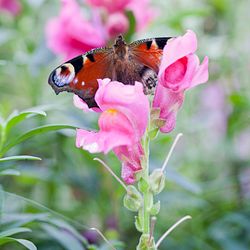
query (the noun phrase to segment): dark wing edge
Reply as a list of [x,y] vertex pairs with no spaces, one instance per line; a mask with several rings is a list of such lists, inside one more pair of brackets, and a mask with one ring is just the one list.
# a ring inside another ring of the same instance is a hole
[[169,39],[174,38],[172,37],[158,37],[156,38],[151,38],[143,39],[135,41],[130,44],[129,45],[129,46],[134,47],[136,47],[137,46],[145,43],[147,47],[148,51],[151,47],[153,42],[155,41],[155,42],[158,47],[158,49],[161,49],[162,50],[166,44]]
[[87,103],[89,107],[98,107],[94,99],[94,95],[97,89],[97,83],[96,79],[101,78],[105,78],[107,63],[106,65],[105,60],[108,61],[109,51],[110,53],[110,48],[98,48],[89,51],[72,59],[71,59],[57,67],[56,69],[52,71],[49,77],[48,82],[54,90],[56,94],[64,91],[71,92],[77,95]]

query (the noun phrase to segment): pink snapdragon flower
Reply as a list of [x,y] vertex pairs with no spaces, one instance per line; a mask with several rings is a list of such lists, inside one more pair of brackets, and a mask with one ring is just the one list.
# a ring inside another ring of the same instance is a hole
[[95,100],[102,112],[98,122],[100,130],[96,132],[79,129],[77,131],[76,142],[76,146],[85,149],[92,153],[102,152],[107,153],[111,150],[113,150],[122,162],[122,176],[125,182],[129,184],[134,182],[135,178],[134,174],[141,169],[141,157],[143,156],[143,152],[140,141],[147,127],[149,114],[149,103],[147,98],[144,94],[142,84],[136,81],[134,86],[129,85],[125,85],[119,82],[111,81],[107,79],[102,80],[98,79],[99,87],[95,96]]
[[60,15],[51,19],[47,24],[46,29],[47,45],[54,53],[63,54],[68,59],[69,59],[85,52],[91,49],[105,45],[105,38],[104,31],[102,27],[84,19],[80,11],[80,7],[75,0],[61,0],[62,4]]
[[0,11],[4,11],[8,12],[12,15],[14,15],[14,16],[19,14],[21,10],[21,5],[19,1],[17,0],[0,0]]
[[131,0],[98,0],[87,0],[87,1],[91,6],[96,7],[102,7],[104,8],[110,13],[124,11],[124,10]]
[[133,145],[127,146],[122,146],[114,148],[114,152],[122,163],[122,171],[121,175],[127,184],[131,184],[135,182],[135,173],[142,169],[141,165],[141,161],[144,154],[144,152],[141,143],[138,142]]
[[118,13],[110,14],[108,17],[106,24],[107,31],[109,36],[112,37],[114,37],[121,34],[126,33],[127,29],[128,31],[129,23],[127,17],[122,13],[120,12],[116,12]]
[[160,118],[165,120],[165,125],[160,128],[161,131],[167,133],[171,131],[175,126],[177,112],[181,106],[184,100],[184,92],[189,89],[208,80],[208,57],[205,57],[201,65],[200,66],[199,58],[194,54],[197,49],[197,39],[195,33],[189,29],[185,35],[169,40],[163,51],[163,57],[160,66],[158,76],[158,84],[153,102],[153,108],[160,108]]
[[153,8],[150,5],[150,1],[148,0],[143,0],[137,1],[139,0],[132,0],[128,5],[127,9],[132,11],[135,17],[136,21],[136,31],[138,31],[142,30],[156,17],[157,13],[157,11]]
[[[136,30],[139,31],[146,27],[153,19],[156,15],[156,11],[150,5],[150,1],[148,0],[118,0],[114,1],[110,0],[87,0],[88,4],[94,7],[102,8],[107,11],[109,16],[110,15],[117,13],[124,13],[129,10],[130,11],[132,11],[135,17],[136,21]],[[124,26],[125,28],[124,21],[124,17],[120,16],[120,19],[116,18],[116,23],[120,22],[120,26]],[[121,33],[125,32],[123,31],[124,32],[119,32]]]

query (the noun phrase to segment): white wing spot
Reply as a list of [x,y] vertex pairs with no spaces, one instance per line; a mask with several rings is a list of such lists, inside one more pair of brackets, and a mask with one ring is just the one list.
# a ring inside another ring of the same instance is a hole
[[158,47],[154,38],[151,45],[151,49],[152,48],[156,49]]

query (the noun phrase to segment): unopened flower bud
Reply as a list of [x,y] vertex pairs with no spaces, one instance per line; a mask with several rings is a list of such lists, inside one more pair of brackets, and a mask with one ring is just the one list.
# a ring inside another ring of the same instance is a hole
[[155,169],[151,174],[149,180],[150,178],[150,186],[151,190],[155,195],[158,194],[164,189],[165,185],[165,176],[161,169]]
[[127,186],[128,191],[127,193],[124,197],[124,205],[128,210],[132,211],[137,212],[142,205],[142,197],[139,191],[134,186],[130,185],[131,186]]

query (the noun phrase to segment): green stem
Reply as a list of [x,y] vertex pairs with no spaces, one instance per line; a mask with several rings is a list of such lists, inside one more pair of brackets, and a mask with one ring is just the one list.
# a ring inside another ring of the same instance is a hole
[[[150,199],[150,192],[148,187],[143,193],[143,197],[144,201],[143,206],[143,234],[149,234],[150,232],[150,214],[148,210]],[[149,181],[149,149],[150,139],[147,132],[146,132],[144,140],[144,151],[145,155],[143,175],[144,180],[147,182]]]

